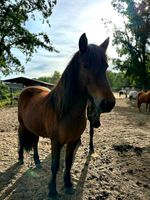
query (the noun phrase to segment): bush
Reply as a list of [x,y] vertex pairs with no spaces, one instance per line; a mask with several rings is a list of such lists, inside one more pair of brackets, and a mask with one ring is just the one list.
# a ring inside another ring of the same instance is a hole
[[8,86],[7,87],[4,83],[0,82],[0,98],[1,100],[4,99],[6,100],[7,99],[10,97],[10,92]]
[[[8,86],[1,82],[0,83],[0,107],[6,106],[11,104],[11,95],[10,90]],[[14,100],[18,98],[20,94],[20,90],[16,90],[18,89],[14,90],[13,91],[13,102],[12,100],[13,105],[17,103],[17,102],[18,101]]]

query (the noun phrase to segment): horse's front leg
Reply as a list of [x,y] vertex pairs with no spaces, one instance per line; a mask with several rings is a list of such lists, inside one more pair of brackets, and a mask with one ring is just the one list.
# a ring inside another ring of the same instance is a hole
[[90,148],[90,152],[93,153],[94,153],[93,140],[94,128],[91,122],[90,123],[90,143],[89,144]]
[[74,192],[72,181],[71,183],[71,172],[70,172],[73,160],[74,152],[74,151],[78,144],[80,144],[80,139],[74,142],[75,143],[67,144],[66,151],[66,157],[65,162],[66,166],[64,174],[64,180],[65,192],[68,194],[74,194],[75,190]]
[[58,193],[57,194],[56,183],[56,176],[59,169],[60,153],[62,145],[60,145],[57,141],[53,140],[51,141],[52,151],[52,158],[51,169],[52,175],[51,179],[49,183],[49,192],[48,196],[51,197],[57,197]]

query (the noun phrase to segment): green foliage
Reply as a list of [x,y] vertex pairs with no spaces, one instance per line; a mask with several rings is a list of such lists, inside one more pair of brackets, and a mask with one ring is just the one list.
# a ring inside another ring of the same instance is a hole
[[7,86],[1,82],[0,83],[0,107],[2,107],[6,105],[10,104],[10,94],[9,90]]
[[0,99],[8,99],[10,95],[9,89],[5,84],[0,82]]
[[61,76],[60,72],[56,71],[54,71],[54,72],[49,78],[48,76],[40,77],[36,80],[39,80],[45,82],[56,84],[60,78]]
[[[5,105],[10,105],[11,103],[11,93],[9,87],[2,82],[0,82],[0,107],[7,106]],[[19,89],[13,89],[13,91],[12,95],[13,101],[12,100],[13,105],[17,103],[17,101],[13,98],[18,98],[20,94],[21,90]]]
[[[107,71],[107,77],[112,88],[118,90],[124,87],[134,86],[136,85],[132,82],[131,82],[129,78],[127,78],[123,72],[117,72]],[[59,80],[61,76],[60,72],[56,71],[54,71],[54,73],[50,76],[46,76],[40,77],[36,80],[39,80],[45,82],[52,83],[56,84]]]
[[26,23],[29,19],[36,20],[36,13],[40,14],[41,18],[43,24],[46,23],[50,26],[48,18],[52,14],[52,10],[55,4],[56,4],[56,0],[32,0],[28,1],[24,0],[1,0],[0,3],[0,60],[0,71],[3,75],[7,75],[14,72],[24,72],[24,68],[20,61],[14,54],[14,48],[21,52],[26,56],[26,63],[30,60],[33,54],[39,47],[44,48],[49,51],[53,51],[55,50],[52,46],[49,38],[47,34],[43,32],[36,33],[32,33],[25,27]]
[[55,70],[53,74],[50,78],[50,82],[56,84],[60,78],[61,76],[60,72],[56,71]]
[[137,85],[142,88],[150,88],[150,46],[149,48],[150,42],[150,0],[142,0],[138,1],[134,0],[112,0],[112,4],[114,8],[123,18],[122,18],[124,25],[123,29],[115,27],[113,32],[114,37],[113,44],[116,45],[116,49],[118,54],[119,59],[114,59],[113,62],[117,69],[118,69],[125,73],[128,78]]
[[109,81],[110,85],[113,90],[120,90],[122,88],[128,87],[132,85],[133,86],[134,86],[133,82],[130,81],[129,78],[127,78],[123,72],[117,72],[107,71],[107,77]]

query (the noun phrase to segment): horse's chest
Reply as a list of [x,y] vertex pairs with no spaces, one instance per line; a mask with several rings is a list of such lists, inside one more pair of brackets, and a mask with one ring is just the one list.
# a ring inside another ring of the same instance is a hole
[[75,141],[80,138],[81,134],[84,132],[86,125],[86,120],[85,116],[80,117],[78,118],[74,118],[70,116],[61,121],[59,128],[59,139],[64,143],[70,143],[74,141]]

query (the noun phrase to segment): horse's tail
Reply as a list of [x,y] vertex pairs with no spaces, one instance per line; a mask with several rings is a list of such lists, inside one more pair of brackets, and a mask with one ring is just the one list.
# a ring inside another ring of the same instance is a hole
[[26,151],[29,151],[33,148],[34,144],[38,142],[39,137],[30,132],[30,131],[23,126],[20,125],[18,131],[18,133],[19,145],[23,147]]

